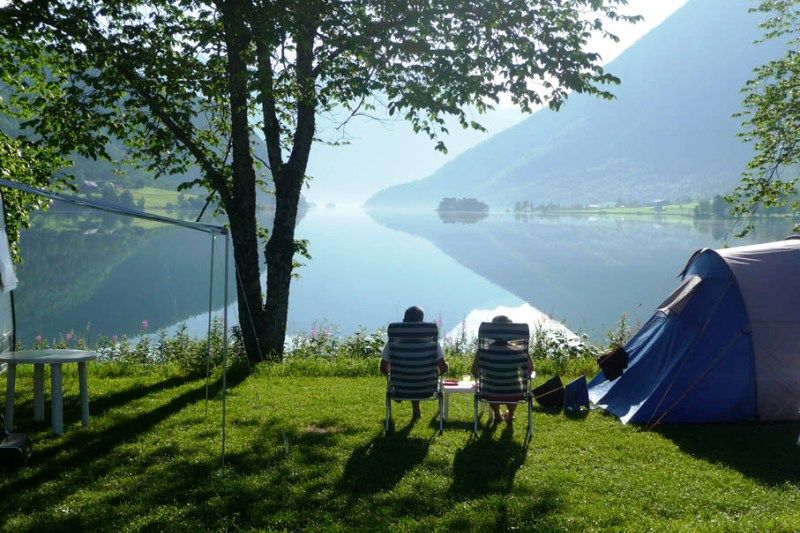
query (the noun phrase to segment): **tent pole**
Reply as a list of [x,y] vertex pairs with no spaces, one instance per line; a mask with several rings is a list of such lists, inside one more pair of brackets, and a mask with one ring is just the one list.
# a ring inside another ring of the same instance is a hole
[[210,274],[209,281],[208,320],[207,339],[206,362],[205,393],[205,416],[208,417],[209,389],[210,359],[211,341],[212,313],[213,276],[214,270],[214,264],[215,234],[211,234]]
[[228,289],[229,257],[229,235],[226,230],[225,236],[224,283],[223,331],[223,371],[222,392],[223,396],[222,411],[222,437],[221,460],[223,468],[225,464],[226,423],[226,409],[227,387],[227,366],[228,344]]

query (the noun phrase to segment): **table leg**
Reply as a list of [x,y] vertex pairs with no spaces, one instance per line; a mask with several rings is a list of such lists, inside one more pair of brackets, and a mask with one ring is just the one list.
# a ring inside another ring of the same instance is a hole
[[78,365],[80,389],[81,405],[81,417],[83,426],[85,427],[89,425],[89,402],[88,389],[87,366],[86,362],[79,362]]
[[445,389],[443,393],[444,406],[443,409],[443,418],[444,422],[447,422],[449,418],[449,404],[450,396],[449,392]]
[[6,403],[5,430],[9,432],[13,431],[13,411],[15,392],[16,363],[10,362],[7,365],[7,378]]
[[34,422],[40,422],[44,421],[44,364],[34,364]]
[[59,363],[53,363],[51,366],[51,395],[52,409],[51,413],[52,419],[52,429],[54,434],[59,435],[63,434],[63,406],[62,383],[62,365]]

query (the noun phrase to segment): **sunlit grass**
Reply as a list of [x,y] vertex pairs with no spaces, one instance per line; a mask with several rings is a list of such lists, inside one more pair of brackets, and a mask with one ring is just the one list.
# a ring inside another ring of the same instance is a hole
[[143,198],[145,201],[145,210],[150,211],[162,211],[167,209],[167,204],[177,205],[179,193],[189,197],[195,197],[199,195],[188,193],[180,193],[173,189],[163,189],[152,187],[143,187],[130,190],[135,200],[139,200]]
[[28,464],[18,472],[0,473],[0,528],[7,530],[42,529],[221,529],[234,527],[273,529],[532,529],[787,530],[800,529],[800,453],[794,443],[800,424],[672,427],[646,433],[595,411],[580,419],[536,410],[534,439],[525,446],[522,416],[513,428],[501,425],[471,437],[471,397],[455,395],[444,434],[436,435],[433,402],[423,405],[423,420],[411,426],[408,405],[395,406],[396,432],[384,437],[382,430],[384,380],[380,377],[313,377],[262,365],[250,375],[233,374],[228,406],[227,467],[220,468],[220,426],[219,375],[213,379],[209,414],[205,417],[204,380],[181,377],[172,367],[105,365],[90,366],[92,425],[81,429],[75,369],[66,368],[66,435],[52,438],[46,426],[32,426],[31,370],[23,368],[18,379],[19,400],[16,418],[21,429],[32,432],[35,451]]

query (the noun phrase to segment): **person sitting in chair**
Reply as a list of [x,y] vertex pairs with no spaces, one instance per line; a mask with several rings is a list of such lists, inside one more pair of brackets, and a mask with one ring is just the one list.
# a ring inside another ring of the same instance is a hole
[[[493,413],[493,422],[497,422],[504,420],[511,424],[517,405],[516,403],[506,403],[507,412],[503,415],[500,411],[501,404],[497,403],[488,403]],[[480,378],[480,370],[479,357],[480,349],[475,354],[471,368],[471,372],[474,377]],[[503,340],[493,340],[490,345],[491,348],[501,348],[511,346],[511,342]],[[499,315],[492,318],[492,323],[513,323],[506,315]],[[533,362],[528,354],[527,371],[529,375],[533,368]]]
[[[424,313],[423,309],[417,306],[413,306],[406,309],[402,322],[424,322]],[[391,370],[391,352],[388,341],[383,348],[381,356],[380,371],[384,374],[388,374]],[[441,346],[437,344],[437,364],[439,373],[443,374],[447,372],[449,367],[445,359]],[[421,402],[412,400],[412,419],[419,419],[421,415],[419,404]]]

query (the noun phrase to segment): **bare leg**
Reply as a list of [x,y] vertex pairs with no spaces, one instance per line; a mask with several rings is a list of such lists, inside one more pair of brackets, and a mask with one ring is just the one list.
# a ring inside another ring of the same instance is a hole
[[502,419],[502,416],[500,410],[500,404],[490,403],[489,405],[491,409],[493,414],[493,419],[491,420],[495,422]]
[[514,413],[516,409],[517,405],[518,404],[506,404],[507,410],[509,411],[507,411],[505,419],[510,422],[513,420]]
[[419,401],[413,401],[411,402],[412,406],[412,418],[416,419],[421,418],[421,414]]

